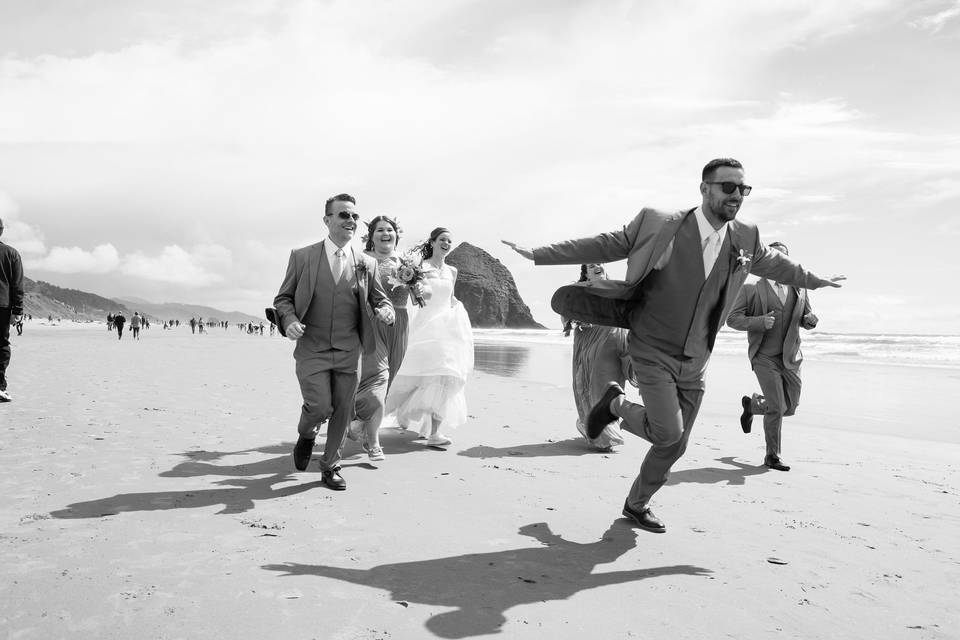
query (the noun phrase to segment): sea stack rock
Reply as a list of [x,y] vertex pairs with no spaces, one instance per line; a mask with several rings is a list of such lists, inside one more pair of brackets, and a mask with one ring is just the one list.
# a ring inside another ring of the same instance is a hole
[[465,305],[472,325],[478,328],[546,328],[534,320],[528,306],[521,299],[512,274],[501,262],[478,247],[463,241],[447,258],[447,262],[457,268],[458,274],[454,295]]

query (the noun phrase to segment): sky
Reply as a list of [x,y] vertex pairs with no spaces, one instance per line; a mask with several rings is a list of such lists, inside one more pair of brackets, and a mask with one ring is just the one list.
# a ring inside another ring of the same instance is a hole
[[[548,326],[560,326],[548,303],[555,288],[578,277],[578,267],[535,267],[498,241],[508,238],[528,247],[620,229],[645,206],[680,210],[698,205],[701,167],[714,156],[738,158],[753,189],[738,216],[759,226],[762,241],[786,241],[793,257],[820,276],[847,275],[844,287],[811,293],[822,332],[960,334],[960,109],[960,0],[742,0],[738,2],[553,0],[339,1],[239,0],[199,3],[188,0],[11,0],[0,3],[0,214],[7,226],[2,239],[22,252],[28,277],[109,296],[193,303],[258,314],[272,303],[291,249],[323,239],[323,201],[337,192],[353,193],[364,220],[383,213],[399,218],[402,248],[422,240],[436,225],[489,252],[509,267],[536,319]],[[623,262],[609,268],[622,278]]]

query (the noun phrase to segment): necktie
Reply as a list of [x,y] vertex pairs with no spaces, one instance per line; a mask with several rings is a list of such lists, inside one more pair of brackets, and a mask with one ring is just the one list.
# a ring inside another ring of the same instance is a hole
[[715,231],[706,239],[703,248],[704,278],[708,278],[718,256],[720,247],[720,237],[719,232]]
[[335,253],[335,258],[333,266],[333,277],[335,284],[339,282],[342,277],[344,269],[345,255],[342,249],[338,249]]
[[778,282],[774,283],[776,293],[781,303],[784,304],[786,300],[786,291],[782,284]]

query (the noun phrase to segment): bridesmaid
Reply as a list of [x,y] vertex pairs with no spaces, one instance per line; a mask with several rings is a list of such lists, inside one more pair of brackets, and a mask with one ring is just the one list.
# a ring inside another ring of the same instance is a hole
[[[622,387],[628,378],[634,386],[632,365],[627,349],[627,329],[610,327],[565,320],[564,325],[564,336],[574,332],[572,367],[572,378],[573,394],[578,413],[577,428],[592,448],[605,451],[624,443],[618,423],[609,424],[596,439],[587,437],[585,425],[590,409],[604,393],[609,382],[615,379]],[[606,279],[606,272],[602,264],[581,264],[580,281]]]
[[[385,457],[379,438],[379,431],[384,414],[384,402],[390,386],[403,360],[407,346],[409,321],[407,305],[412,291],[407,286],[389,284],[401,262],[396,250],[400,234],[396,221],[382,214],[373,219],[368,225],[365,253],[378,260],[378,274],[395,310],[395,322],[391,325],[376,322],[377,341],[375,353],[364,356],[361,362],[361,378],[356,396],[355,409],[356,419],[351,426],[349,433],[352,439],[362,438],[361,443],[371,461],[383,461]],[[414,288],[414,294],[422,295],[419,283]]]

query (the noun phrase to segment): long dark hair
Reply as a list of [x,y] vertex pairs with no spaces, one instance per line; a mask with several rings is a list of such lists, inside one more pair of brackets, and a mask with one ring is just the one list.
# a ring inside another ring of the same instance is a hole
[[394,229],[396,238],[395,241],[395,247],[397,246],[400,236],[400,228],[395,220],[385,215],[379,215],[372,219],[367,225],[367,234],[362,238],[365,242],[365,251],[373,251],[373,234],[379,222],[386,222]]
[[424,259],[428,259],[432,257],[433,251],[432,243],[436,241],[439,236],[444,233],[450,233],[449,229],[442,227],[436,227],[431,233],[428,240],[421,245],[420,245],[419,249]]

